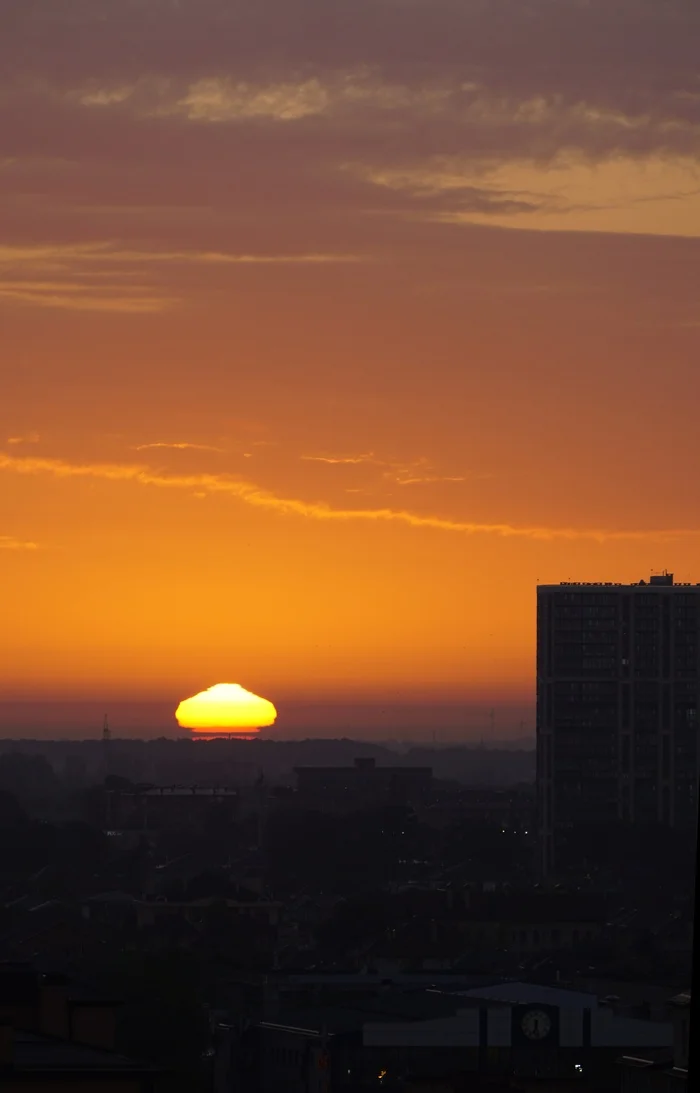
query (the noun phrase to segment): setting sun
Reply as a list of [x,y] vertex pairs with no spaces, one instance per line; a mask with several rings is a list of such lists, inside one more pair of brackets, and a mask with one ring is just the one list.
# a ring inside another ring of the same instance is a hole
[[[0,21],[0,583],[0,731],[14,738],[32,702],[50,702],[56,731],[80,732],[127,702],[138,731],[178,730],[173,711],[188,696],[233,677],[273,696],[279,713],[269,734],[387,732],[394,716],[478,739],[489,710],[497,709],[498,735],[518,738],[535,723],[536,586],[544,582],[603,580],[625,583],[668,567],[679,582],[697,579],[700,518],[697,509],[697,402],[700,349],[700,2],[640,0],[376,0],[353,4],[298,0],[137,2],[0,2],[23,15]],[[242,733],[238,701],[233,724],[213,729]],[[219,699],[207,692],[207,718]]]
[[253,733],[264,727],[270,726],[276,721],[277,711],[272,703],[246,690],[238,684],[218,684],[181,702],[176,711],[176,719],[181,727],[191,729],[199,734]]

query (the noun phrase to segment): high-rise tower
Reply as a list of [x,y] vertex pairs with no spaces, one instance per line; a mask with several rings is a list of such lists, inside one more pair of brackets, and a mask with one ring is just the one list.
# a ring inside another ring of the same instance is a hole
[[692,827],[696,819],[698,779],[698,735],[700,699],[700,585],[675,584],[672,575],[666,574],[632,585],[608,583],[571,583],[538,587],[537,644],[537,773],[541,872],[545,875],[564,868],[569,834],[616,821],[638,825],[660,824],[673,827]]

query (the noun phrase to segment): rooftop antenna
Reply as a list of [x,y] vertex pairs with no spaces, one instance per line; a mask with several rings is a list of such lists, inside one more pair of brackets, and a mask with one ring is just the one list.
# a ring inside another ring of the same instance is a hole
[[102,755],[104,774],[106,777],[110,772],[110,750],[111,732],[108,721],[108,717],[105,713],[103,721],[102,736]]
[[265,841],[267,814],[267,790],[263,768],[259,765],[259,775],[255,784],[256,788],[256,800],[255,804],[256,808],[257,828],[257,849],[259,854],[263,854],[265,847]]
[[[106,778],[110,773],[110,751],[111,731],[109,727],[108,717],[106,713],[103,720],[102,737],[102,742],[103,776]],[[112,805],[110,792],[108,791],[105,796],[105,815],[104,820],[105,826],[105,830],[109,831],[112,827]]]

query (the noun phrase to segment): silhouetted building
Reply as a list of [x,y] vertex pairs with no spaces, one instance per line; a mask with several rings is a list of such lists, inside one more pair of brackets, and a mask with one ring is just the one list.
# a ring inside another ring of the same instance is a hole
[[581,893],[538,895],[519,892],[484,894],[472,899],[466,910],[462,926],[463,936],[476,948],[515,953],[521,959],[531,954],[572,950],[575,946],[594,942],[600,938],[605,927],[605,905],[595,896]]
[[444,829],[456,823],[472,822],[479,825],[496,826],[503,828],[528,832],[536,824],[534,786],[504,788],[484,786],[465,787],[436,780],[434,784],[435,792],[432,799],[419,812],[419,821],[436,830]]
[[385,804],[414,804],[425,800],[433,785],[433,768],[413,766],[392,767],[377,766],[373,758],[356,758],[353,767],[296,767],[298,795],[306,806],[335,811],[346,811]]
[[696,821],[698,770],[698,709],[700,705],[700,585],[675,584],[671,574],[634,585],[603,583],[570,583],[538,587],[537,652],[537,777],[542,874],[565,867],[565,842],[570,831],[613,822],[691,828]]
[[622,1068],[622,1093],[680,1093],[687,1088],[689,1056],[691,992],[684,992],[670,1000],[669,1007],[673,1030],[673,1046],[670,1052],[651,1052],[643,1050],[633,1055],[623,1056],[619,1061]]
[[231,1024],[225,1030],[231,1035],[221,1037],[218,1093],[244,1087],[252,1093],[275,1093],[283,1089],[312,1093],[333,1089],[357,1091],[381,1088],[395,1090],[418,1088],[443,1091],[541,1088],[544,1081],[555,1090],[620,1090],[619,1056],[642,1049],[668,1057],[673,1040],[672,1024],[622,1015],[598,1004],[597,997],[517,982],[457,993],[434,990],[405,993],[393,990],[371,999],[347,999],[338,1005],[288,1007],[237,1031]]
[[124,1057],[114,1050],[119,1002],[109,997],[102,998],[79,988],[62,977],[39,975],[29,964],[0,964],[0,1087],[4,1093],[30,1089],[35,1093],[41,1093],[58,1087],[65,1091],[79,1089],[88,1093],[102,1093],[107,1089],[120,1093],[153,1093],[158,1075],[156,1069]]
[[169,900],[163,897],[138,899],[124,892],[113,892],[91,897],[82,907],[84,919],[90,919],[94,916],[107,918],[111,921],[132,925],[139,929],[155,926],[160,927],[168,920],[179,919],[193,925],[206,924],[207,916],[215,913],[232,928],[241,920],[260,923],[269,927],[276,927],[279,923],[283,908],[282,903],[258,897],[253,892],[242,892],[234,897],[226,895],[209,896],[191,899]]
[[236,816],[239,808],[240,794],[238,788],[189,785],[156,786],[148,785],[106,790],[107,827],[117,830],[198,830],[213,814],[231,818]]

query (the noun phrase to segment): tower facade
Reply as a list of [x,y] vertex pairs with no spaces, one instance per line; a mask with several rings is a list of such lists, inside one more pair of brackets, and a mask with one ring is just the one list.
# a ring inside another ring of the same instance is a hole
[[563,584],[537,587],[537,777],[541,873],[545,875],[565,869],[566,845],[572,834],[619,821],[626,824],[689,827],[696,822],[698,779],[698,735],[700,699],[700,585],[678,584],[667,574],[631,585],[607,583]]

